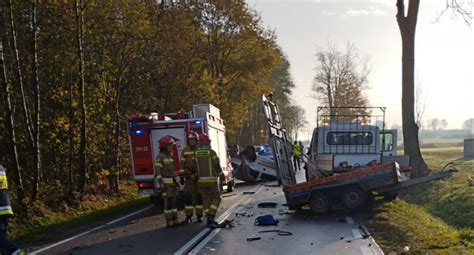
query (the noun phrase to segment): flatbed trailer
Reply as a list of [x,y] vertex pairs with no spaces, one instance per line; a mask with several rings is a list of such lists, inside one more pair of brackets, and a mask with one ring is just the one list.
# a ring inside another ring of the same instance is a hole
[[371,165],[342,173],[332,173],[319,168],[317,164],[305,155],[303,155],[307,167],[306,182],[297,183],[290,157],[291,143],[287,140],[286,132],[282,125],[278,106],[263,94],[262,101],[268,124],[270,140],[272,144],[277,171],[278,182],[283,188],[289,209],[298,209],[308,204],[313,213],[320,214],[329,212],[335,203],[341,203],[348,209],[355,209],[365,206],[376,194],[388,199],[394,198],[399,190],[430,181],[451,176],[456,169],[451,169],[447,171],[442,171],[432,175],[418,178],[409,179],[411,168],[401,168],[397,162],[391,162]]

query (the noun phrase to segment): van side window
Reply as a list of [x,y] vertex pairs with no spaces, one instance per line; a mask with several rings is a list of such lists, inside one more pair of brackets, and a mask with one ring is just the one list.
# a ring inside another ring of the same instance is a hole
[[329,145],[371,145],[373,142],[373,136],[371,132],[328,132],[326,139],[326,143]]
[[391,151],[393,148],[393,135],[390,133],[383,133],[385,134],[380,134],[381,137],[380,142],[382,150],[383,151]]

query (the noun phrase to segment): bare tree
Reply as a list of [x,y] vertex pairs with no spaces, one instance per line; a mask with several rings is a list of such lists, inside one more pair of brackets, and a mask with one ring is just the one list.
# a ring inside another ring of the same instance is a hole
[[[353,44],[348,43],[345,52],[341,52],[334,43],[328,43],[328,49],[319,49],[315,56],[317,61],[315,70],[316,74],[314,78],[312,90],[315,94],[314,97],[323,101],[329,108],[329,115],[334,116],[340,114],[356,114],[355,112],[347,113],[337,112],[337,107],[366,107],[367,101],[362,92],[366,87],[370,70],[368,66],[368,60],[360,61],[357,50]],[[357,112],[357,114],[366,113],[364,112]]]
[[87,109],[85,99],[85,85],[84,62],[84,50],[83,46],[84,38],[84,18],[83,11],[84,13],[84,8],[82,0],[75,0],[75,13],[77,32],[76,30],[77,50],[79,65],[79,73],[80,95],[80,107],[81,111],[80,132],[79,162],[79,175],[78,190],[81,194],[81,198],[84,193],[86,181],[87,159],[87,126],[86,128],[87,120]]
[[417,79],[417,81],[415,87],[415,116],[416,124],[419,128],[423,128],[423,118],[427,105],[427,99],[426,94],[423,87],[420,76],[418,74]]
[[439,119],[435,118],[428,120],[428,128],[435,131],[440,129],[441,123],[441,121]]
[[446,119],[442,119],[440,122],[440,130],[445,130],[447,128],[448,124],[447,120]]
[[41,92],[38,74],[39,63],[38,60],[38,32],[37,11],[38,1],[34,0],[32,3],[32,13],[31,17],[32,21],[32,43],[33,45],[32,50],[33,50],[32,54],[33,58],[32,67],[32,77],[33,89],[35,101],[35,117],[33,126],[34,128],[34,145],[33,147],[34,151],[33,155],[34,169],[32,188],[31,200],[34,201],[36,200],[39,189],[39,182],[41,170],[41,150],[40,146],[41,126]]
[[415,33],[420,0],[409,0],[408,10],[405,14],[405,4],[403,0],[397,0],[397,14],[396,16],[402,40],[402,116],[404,139],[404,153],[410,156],[411,165],[416,168],[415,175],[424,175],[428,168],[421,154],[418,137],[419,128],[415,121],[415,111],[414,107],[415,103],[414,74],[415,58]]
[[471,26],[473,17],[472,14],[472,8],[474,5],[473,0],[446,0],[446,5],[444,9],[437,15],[435,22],[438,22],[442,16],[443,16],[449,11],[451,11],[451,17],[455,19],[460,17],[461,18],[462,18],[466,25]]
[[[14,159],[13,166],[13,179],[16,185],[17,191],[17,199],[19,204],[22,204],[24,197],[24,188],[23,186],[21,170],[19,162],[19,157],[17,147],[17,142],[13,109],[12,102],[11,88],[7,80],[3,49],[3,42],[5,31],[1,31],[0,50],[0,86],[2,86],[2,93],[5,97],[4,101],[5,103],[5,124],[8,142],[8,148],[9,152]],[[3,14],[0,18],[0,27],[4,28],[4,21]]]
[[468,136],[471,137],[474,133],[474,118],[470,118],[470,119],[465,120],[462,125],[462,129],[467,131],[468,132]]

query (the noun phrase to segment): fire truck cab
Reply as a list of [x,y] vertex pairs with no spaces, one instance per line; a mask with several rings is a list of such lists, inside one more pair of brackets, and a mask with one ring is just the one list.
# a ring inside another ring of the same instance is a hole
[[[173,154],[175,165],[175,170],[179,171],[180,158],[181,152],[187,145],[187,136],[190,131],[195,131],[200,134],[208,134],[211,140],[211,147],[217,153],[224,176],[220,181],[220,186],[222,190],[233,191],[234,183],[232,172],[233,170],[228,157],[224,124],[221,118],[219,109],[210,104],[198,104],[193,106],[192,111],[183,113],[183,112],[162,114],[157,113],[141,114],[134,114],[128,118],[128,132],[130,147],[133,176],[137,184],[138,192],[144,195],[150,195],[152,203],[161,203],[161,197],[155,183],[155,171],[154,160],[159,153],[158,141],[162,136],[169,135],[175,138],[176,142],[176,147]],[[181,184],[180,188],[182,192],[184,187]],[[180,181],[178,176],[178,183],[185,183]]]

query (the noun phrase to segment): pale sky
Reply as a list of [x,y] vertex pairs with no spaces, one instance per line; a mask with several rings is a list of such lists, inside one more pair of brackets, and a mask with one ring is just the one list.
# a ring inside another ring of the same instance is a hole
[[[348,41],[354,43],[361,58],[368,57],[371,68],[369,88],[366,93],[371,106],[387,106],[386,120],[389,128],[394,124],[401,124],[401,40],[396,18],[396,0],[353,1],[315,0],[247,0],[247,4],[261,15],[264,26],[276,31],[278,43],[288,57],[291,65],[291,72],[296,88],[293,92],[294,103],[301,105],[306,111],[306,117],[309,124],[308,130],[312,130],[316,124],[316,107],[322,103],[309,97],[316,66],[314,56],[318,47],[326,47],[328,40],[337,43],[342,51]],[[448,129],[460,129],[463,121],[469,118],[474,118],[474,45],[474,32],[460,19],[451,19],[451,12],[446,12],[439,22],[434,23],[438,13],[444,9],[446,0],[421,0],[416,33],[415,66],[417,78],[420,82],[426,103],[426,108],[423,121],[435,118],[448,120]],[[308,131],[301,134],[302,139],[308,139]]]

